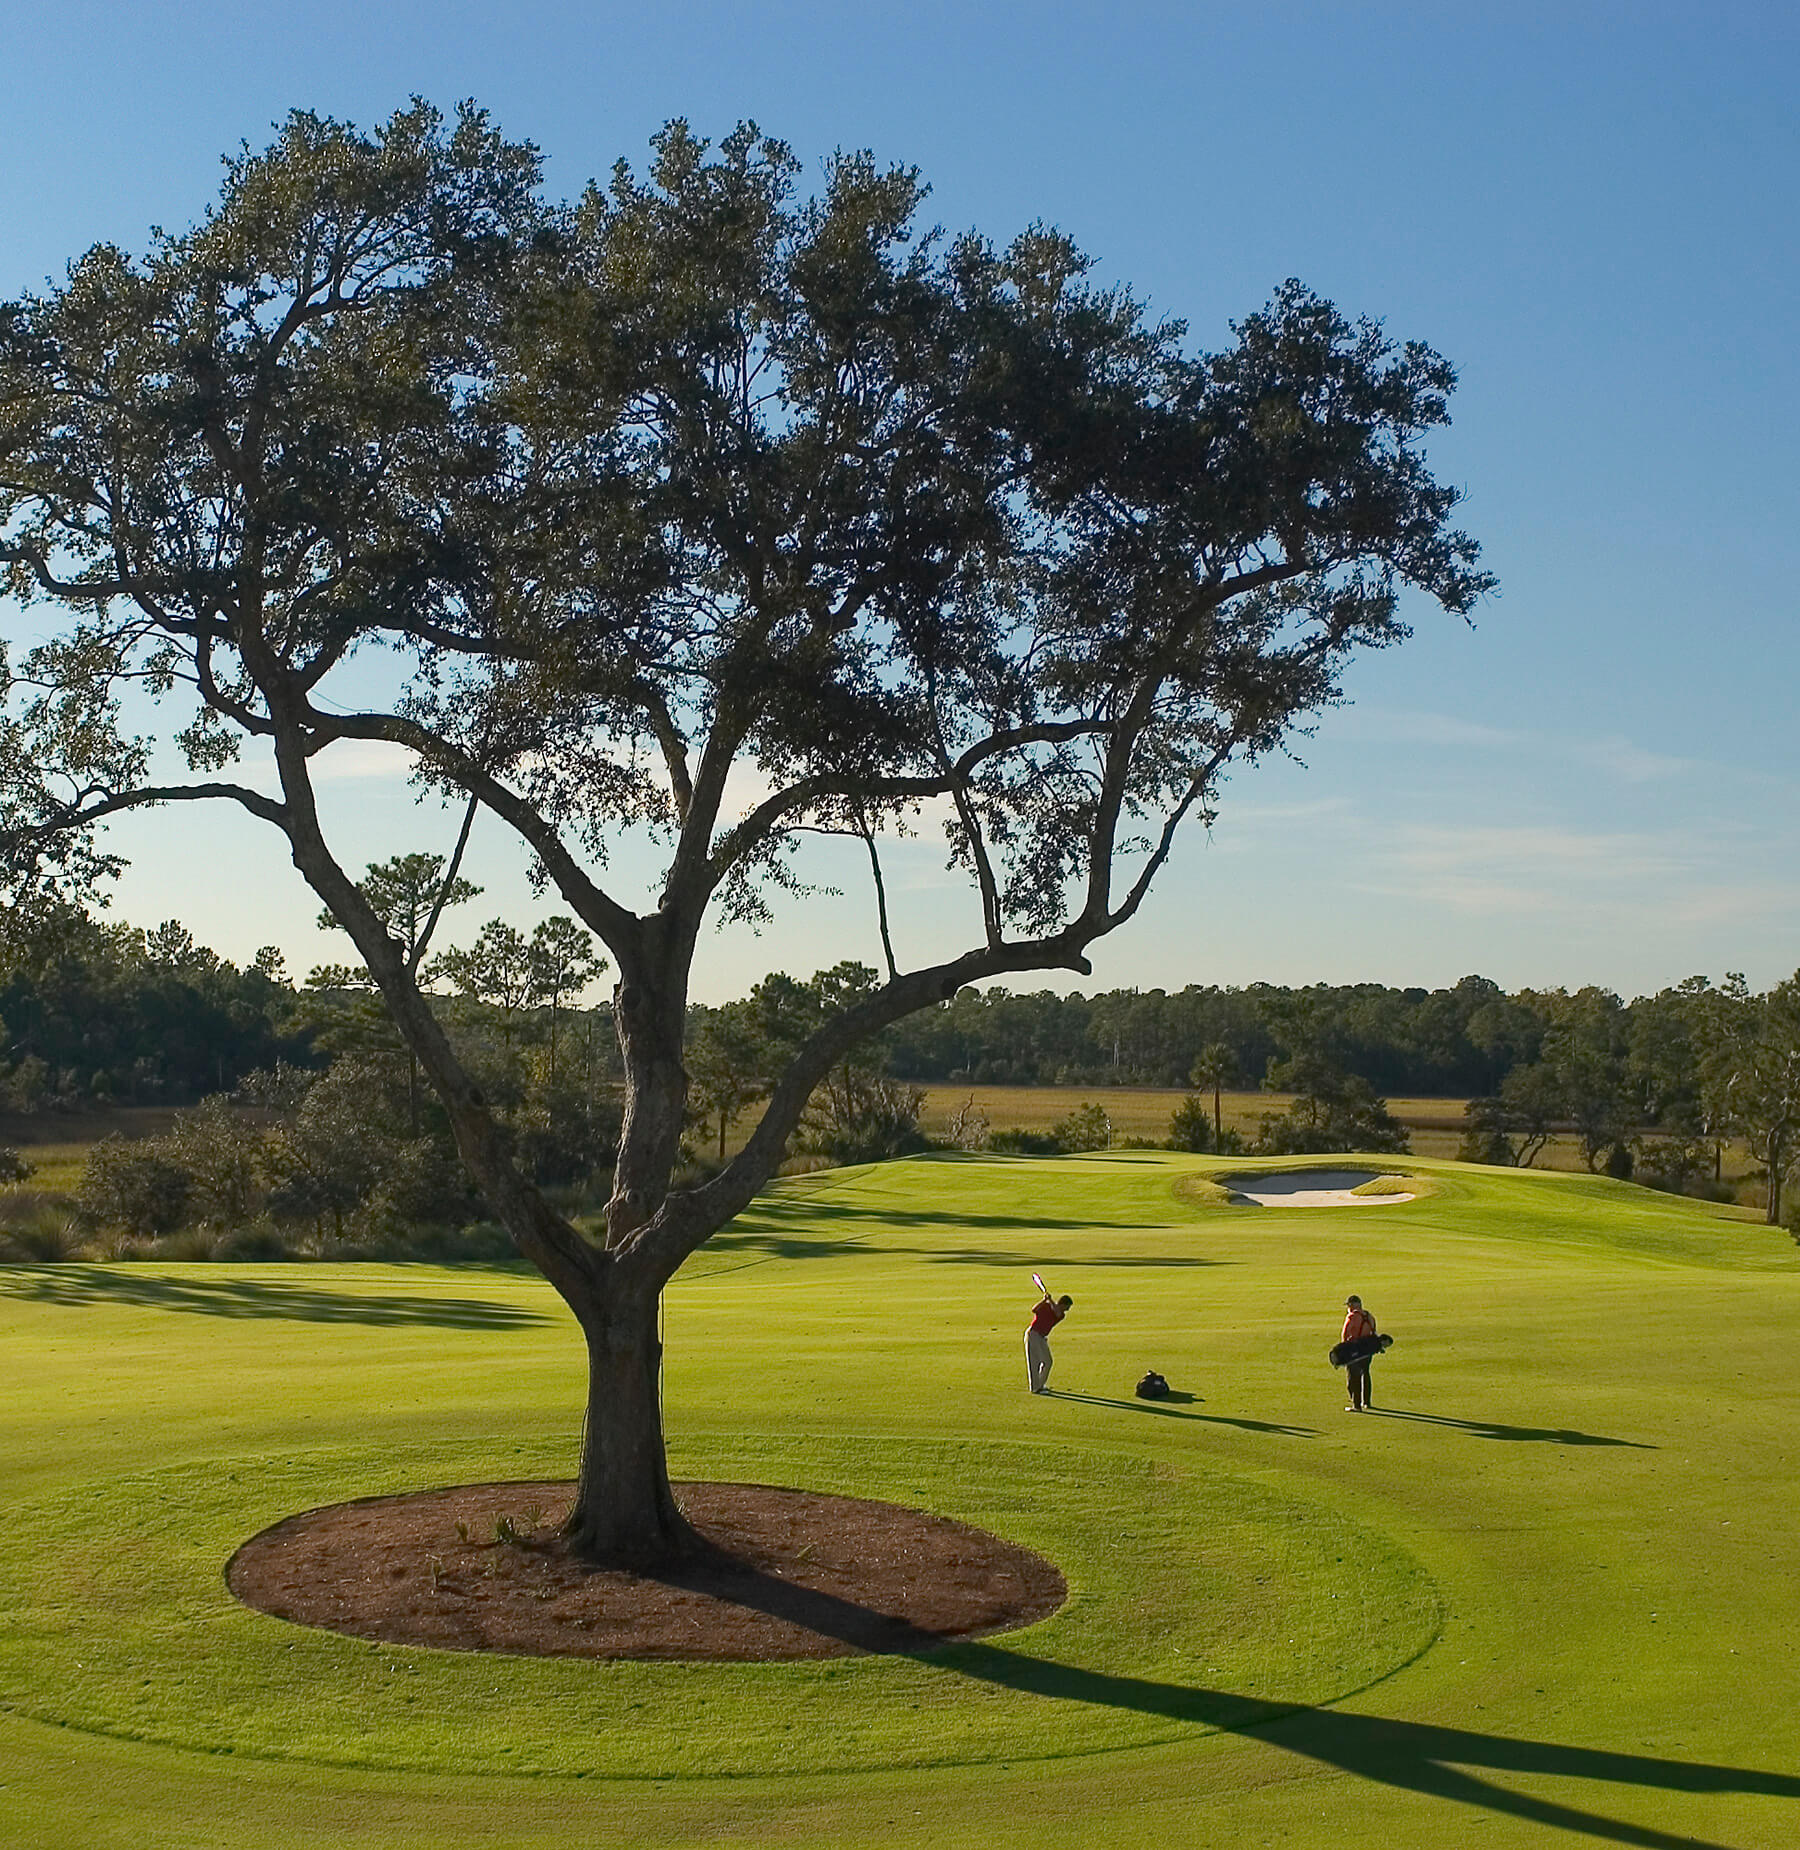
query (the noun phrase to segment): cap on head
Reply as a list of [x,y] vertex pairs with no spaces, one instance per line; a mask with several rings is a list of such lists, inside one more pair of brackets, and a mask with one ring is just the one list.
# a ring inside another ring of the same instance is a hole
[[1065,1295],[1058,1300],[1058,1304],[1061,1309],[1065,1311],[1072,1307],[1072,1297]]
[[1347,1308],[1362,1308],[1362,1304],[1360,1296],[1352,1295],[1347,1298],[1346,1303]]

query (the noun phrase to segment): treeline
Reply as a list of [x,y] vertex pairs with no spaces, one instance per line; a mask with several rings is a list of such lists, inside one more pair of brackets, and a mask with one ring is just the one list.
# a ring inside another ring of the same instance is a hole
[[1236,1085],[1260,1086],[1274,1065],[1300,1053],[1317,1054],[1388,1096],[1473,1096],[1495,1091],[1512,1066],[1535,1059],[1565,996],[1560,992],[1505,992],[1491,980],[1471,975],[1448,989],[1396,988],[1375,984],[1290,988],[1273,985],[1111,991],[1093,995],[964,990],[949,1006],[904,1021],[893,1031],[891,1065],[896,1075],[920,1081],[983,1084],[1184,1086],[1204,1049],[1228,1048]]
[[241,969],[204,947],[176,920],[150,930],[99,922],[73,910],[47,921],[8,916],[0,933],[0,1108],[25,1115],[48,1109],[192,1102],[210,1092],[229,1090],[251,1071],[307,1057],[309,1038],[277,952],[267,949]]
[[[1384,1100],[1398,1095],[1469,1098],[1465,1158],[1529,1164],[1553,1135],[1574,1136],[1590,1166],[1686,1188],[1717,1180],[1723,1139],[1741,1139],[1763,1179],[1773,1220],[1800,1141],[1800,978],[1757,996],[1735,975],[1716,985],[1702,976],[1630,1003],[1602,989],[1508,991],[1473,975],[1446,989],[1260,985],[1073,994],[971,990],[896,1025],[840,1065],[819,1088],[797,1147],[835,1161],[872,1159],[918,1145],[919,1084],[1149,1085],[1207,1091],[1261,1087],[1296,1095],[1293,1108],[1258,1139],[1264,1150],[1397,1148]],[[278,1112],[297,1113],[305,1087],[351,1060],[371,1125],[373,1072],[402,1100],[389,1140],[434,1143],[433,1164],[454,1162],[445,1124],[364,973],[326,964],[296,985],[271,949],[240,968],[202,946],[175,920],[147,932],[69,911],[0,925],[0,1111],[33,1112],[123,1104],[192,1105],[211,1095],[255,1096],[259,1075],[288,1074]],[[578,1006],[605,966],[587,932],[559,917],[525,935],[497,920],[425,965],[461,1057],[498,1109],[520,1165],[543,1185],[590,1187],[612,1164],[621,1114],[619,1057],[608,1005]],[[718,1161],[810,1034],[879,984],[875,971],[849,961],[803,981],[776,972],[739,1001],[690,1010],[688,1053],[693,1160]],[[461,905],[479,890],[451,879],[439,858],[417,854],[371,867],[362,886],[394,934],[423,955],[439,891]],[[1169,1134],[1179,1148],[1227,1148],[1216,1119],[1196,1102]],[[370,1188],[354,1213],[420,1195],[405,1181]],[[298,1200],[273,1155],[265,1167],[270,1201]],[[418,1151],[399,1170],[421,1173]]]
[[[1769,1220],[1781,1220],[1784,1188],[1800,1154],[1800,976],[1759,996],[1736,974],[1717,985],[1702,976],[1629,1003],[1603,989],[1506,992],[1487,978],[1467,977],[1449,989],[1392,989],[1381,985],[1220,988],[1072,995],[975,990],[891,1028],[878,1044],[887,1077],[903,1083],[1189,1086],[1197,1096],[1171,1123],[1169,1141],[1189,1150],[1231,1149],[1217,1114],[1218,1089],[1260,1087],[1295,1095],[1288,1112],[1267,1116],[1252,1148],[1265,1153],[1404,1148],[1384,1101],[1395,1094],[1468,1098],[1464,1159],[1529,1165],[1553,1135],[1574,1136],[1590,1168],[1700,1192],[1719,1185],[1723,1141],[1741,1140],[1765,1186]],[[696,1109],[716,1114],[721,1149],[727,1121],[765,1088],[786,1061],[778,1021],[796,984],[772,976],[743,1001],[698,1012],[692,1039]],[[874,984],[875,972],[845,964],[812,981],[850,998]],[[1200,1094],[1215,1094],[1210,1127]]]

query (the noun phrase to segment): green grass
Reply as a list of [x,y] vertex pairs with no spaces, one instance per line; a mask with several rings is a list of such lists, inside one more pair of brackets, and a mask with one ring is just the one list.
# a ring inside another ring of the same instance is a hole
[[[1792,1514],[1800,1251],[1744,1217],[1597,1179],[1408,1162],[1436,1188],[1429,1198],[1339,1210],[1208,1207],[1210,1168],[1294,1167],[1121,1153],[1040,1161],[942,1157],[800,1178],[761,1202],[699,1255],[668,1295],[666,1392],[675,1469],[895,1497],[986,1525],[1050,1553],[1071,1581],[1068,1606],[1037,1627],[927,1657],[760,1666],[590,1664],[376,1647],[242,1610],[223,1589],[223,1563],[242,1538],[294,1509],[411,1486],[565,1471],[578,1419],[580,1346],[547,1286],[515,1268],[88,1265],[0,1267],[0,1843],[125,1845],[762,1844],[1338,1845],[1346,1828],[1388,1846],[1800,1842],[1800,1755],[1793,1749],[1800,1555]],[[1376,1417],[1349,1419],[1324,1355],[1352,1290],[1398,1339],[1375,1373]],[[1025,1395],[1019,1341],[1035,1268],[1075,1299],[1046,1401]],[[1138,1404],[1129,1387],[1150,1366],[1190,1399]]]
[[1409,1194],[1417,1195],[1434,1191],[1427,1180],[1394,1173],[1384,1173],[1353,1187],[1350,1192],[1358,1196],[1371,1197],[1387,1197]]

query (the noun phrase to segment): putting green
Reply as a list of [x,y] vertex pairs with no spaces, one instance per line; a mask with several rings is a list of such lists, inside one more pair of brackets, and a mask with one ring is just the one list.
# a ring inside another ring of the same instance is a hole
[[[1800,1256],[1784,1237],[1715,1210],[1599,1180],[1408,1162],[1436,1192],[1348,1210],[1221,1210],[1184,1184],[1204,1162],[1125,1152],[1036,1162],[937,1158],[809,1178],[764,1200],[702,1253],[669,1293],[666,1397],[675,1470],[891,1498],[975,1522],[1047,1553],[1070,1579],[1069,1604],[1037,1627],[921,1657],[754,1666],[529,1660],[375,1646],[246,1611],[224,1589],[223,1564],[243,1538],[294,1509],[423,1485],[567,1473],[582,1381],[578,1341],[543,1282],[518,1269],[73,1266],[0,1270],[0,1843],[243,1845],[594,1841],[1122,1845],[1163,1829],[1189,1842],[1335,1844],[1345,1816],[1397,1847],[1594,1841],[1786,1846],[1800,1840],[1800,1767],[1790,1741],[1800,1679],[1785,1641],[1800,1620],[1800,1549],[1791,1519]],[[1399,1339],[1375,1373],[1375,1417],[1349,1419],[1324,1354],[1352,1289]],[[1025,1395],[1019,1338],[1035,1268],[1074,1298],[1047,1400]],[[1181,1398],[1135,1403],[1129,1384],[1156,1366]]]

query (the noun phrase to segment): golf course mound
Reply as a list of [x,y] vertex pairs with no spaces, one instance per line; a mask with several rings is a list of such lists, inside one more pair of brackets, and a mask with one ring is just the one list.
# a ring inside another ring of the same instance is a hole
[[695,1482],[675,1486],[684,1512],[707,1546],[693,1559],[652,1574],[599,1568],[575,1555],[558,1529],[573,1496],[567,1481],[477,1484],[338,1504],[293,1516],[253,1537],[233,1556],[225,1578],[238,1600],[272,1616],[384,1643],[538,1656],[767,1662],[925,1649],[1029,1626],[1059,1609],[1069,1591],[1061,1573],[1043,1557],[980,1529],[897,1504],[755,1484]]
[[[473,1516],[444,1515],[447,1534],[415,1571],[457,1573],[455,1521],[466,1522],[471,1543],[494,1540],[497,1519],[529,1536],[533,1504],[552,1527],[567,1445],[564,1434],[211,1457],[96,1478],[14,1505],[0,1531],[0,1715],[220,1757],[443,1775],[627,1780],[886,1771],[1084,1757],[1208,1735],[1269,1703],[1321,1704],[1373,1687],[1428,1652],[1446,1620],[1436,1580],[1407,1546],[1320,1498],[1295,1494],[1214,1465],[1189,1447],[1167,1456],[1177,1430],[1207,1430],[1188,1407],[1155,1422],[1155,1450],[1004,1440],[739,1432],[685,1439],[675,1463],[683,1481],[804,1485],[817,1497],[946,1514],[948,1529],[1014,1538],[1067,1581],[1067,1598],[1036,1623],[1009,1632],[774,1661],[610,1657],[405,1643],[279,1619],[236,1598],[226,1577],[247,1544],[302,1512],[408,1501],[419,1485],[471,1485]],[[760,1600],[768,1583],[745,1575],[737,1592]],[[819,1606],[868,1596],[819,1591]],[[511,1546],[470,1551],[497,1565]],[[1019,1392],[1022,1409],[1059,1408]]]

